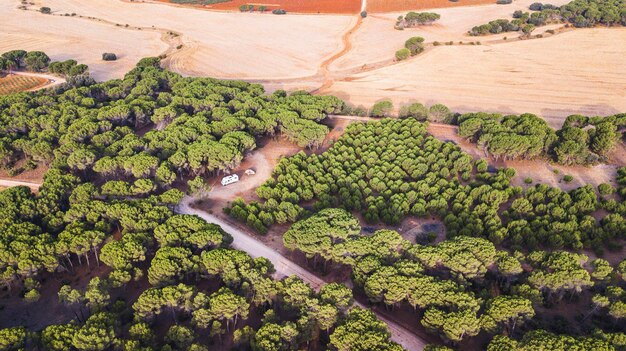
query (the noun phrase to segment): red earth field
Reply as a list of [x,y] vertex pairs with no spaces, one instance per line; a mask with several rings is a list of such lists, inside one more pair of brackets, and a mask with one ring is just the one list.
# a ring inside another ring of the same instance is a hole
[[[261,6],[265,6],[268,13],[276,9],[283,9],[288,12],[303,13],[321,13],[344,14],[355,14],[359,12],[361,7],[361,0],[272,0],[264,1],[254,0],[250,1],[242,0],[233,0],[225,2],[208,5],[196,5],[207,9],[224,10],[234,10],[239,11],[240,5],[254,5],[255,11]],[[169,0],[159,0],[166,2],[173,2]]]
[[455,2],[448,0],[368,0],[367,9],[369,13],[376,13],[387,12],[404,11],[426,9],[451,7],[476,5],[487,4],[491,4],[495,3],[495,0],[460,0]]

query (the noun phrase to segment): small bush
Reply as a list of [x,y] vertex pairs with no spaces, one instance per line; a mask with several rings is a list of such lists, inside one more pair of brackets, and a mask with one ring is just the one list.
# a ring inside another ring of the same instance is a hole
[[51,14],[51,10],[50,7],[41,7],[39,11],[43,14]]
[[407,58],[411,56],[411,53],[409,49],[405,48],[396,51],[395,56],[398,61],[406,60]]
[[272,11],[272,14],[279,15],[285,15],[287,13],[286,10],[280,9],[276,9]]
[[527,184],[531,184],[533,183],[533,179],[529,177],[528,177],[524,179],[524,183]]
[[102,60],[107,61],[116,61],[117,59],[117,58],[116,54],[112,53],[103,53],[102,56]]
[[433,44],[433,46],[439,46],[442,44],[440,42],[436,41],[434,41]]
[[362,11],[360,14],[360,15],[362,18],[366,18],[367,17],[367,13],[366,11]]
[[598,185],[598,190],[601,195],[609,195],[613,194],[616,190],[614,187],[609,184],[605,183],[603,183]]
[[496,3],[499,4],[504,5],[513,3],[512,2],[512,0],[497,0]]
[[574,180],[573,176],[569,175],[565,175],[563,178],[563,182],[564,180],[567,184],[568,183]]

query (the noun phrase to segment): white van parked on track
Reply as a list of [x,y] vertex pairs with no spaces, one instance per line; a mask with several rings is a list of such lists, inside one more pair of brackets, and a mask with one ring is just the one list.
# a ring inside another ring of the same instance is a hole
[[237,174],[232,174],[234,175],[227,176],[223,178],[222,177],[221,184],[224,186],[234,183],[238,182],[239,180],[239,178]]

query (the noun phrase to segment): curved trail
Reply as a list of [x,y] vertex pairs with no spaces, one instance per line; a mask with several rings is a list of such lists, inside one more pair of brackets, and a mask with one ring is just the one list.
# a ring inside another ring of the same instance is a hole
[[[254,258],[262,256],[270,260],[273,264],[276,270],[275,274],[278,279],[287,276],[296,275],[317,290],[325,283],[322,279],[287,258],[255,238],[249,233],[247,229],[232,225],[224,220],[206,212],[192,207],[193,198],[186,196],[181,202],[178,208],[178,213],[196,215],[211,223],[216,224],[233,236],[232,248],[244,251]],[[408,330],[385,317],[376,311],[373,311],[382,322],[386,323],[391,334],[391,339],[402,346],[407,350],[412,351],[418,351],[423,350],[427,342]],[[368,308],[359,302],[355,302],[355,306],[363,308]]]
[[358,30],[361,25],[364,19],[359,15],[357,21],[353,27],[343,34],[342,38],[342,42],[343,46],[342,50],[336,53],[330,57],[324,60],[320,65],[317,75],[321,75],[324,77],[324,81],[322,85],[318,88],[310,92],[315,93],[321,91],[330,87],[334,82],[329,69],[330,65],[338,59],[348,53],[352,48],[352,44],[350,38],[353,33]]

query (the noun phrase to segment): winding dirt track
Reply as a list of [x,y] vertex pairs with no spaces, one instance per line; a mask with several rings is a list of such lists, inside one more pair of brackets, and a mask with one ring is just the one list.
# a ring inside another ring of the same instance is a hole
[[[264,257],[270,260],[273,264],[276,270],[276,278],[280,278],[292,275],[296,275],[302,279],[317,290],[325,283],[322,279],[282,255],[255,238],[249,233],[247,229],[236,227],[217,217],[201,210],[196,209],[191,206],[194,200],[193,198],[186,196],[178,207],[178,213],[196,215],[211,223],[221,226],[224,230],[232,235],[233,239],[232,247],[236,249],[245,251],[250,254],[253,258],[260,257]],[[374,311],[379,319],[387,324],[388,328],[391,333],[391,339],[401,345],[407,350],[412,351],[418,351],[423,350],[427,343],[416,335],[382,315]],[[359,307],[368,308],[357,302],[354,304]]]

